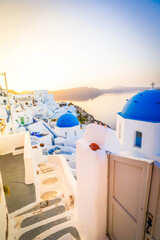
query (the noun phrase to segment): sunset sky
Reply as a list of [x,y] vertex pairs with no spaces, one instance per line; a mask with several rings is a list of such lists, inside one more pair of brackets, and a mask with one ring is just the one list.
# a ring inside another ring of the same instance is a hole
[[[13,89],[17,91],[39,89],[56,90],[84,86],[102,88],[109,88],[117,86],[149,86],[153,80],[160,88],[160,0],[94,0],[91,1],[87,0],[0,0],[0,73],[6,72],[9,89]],[[4,77],[0,76],[0,85]]]

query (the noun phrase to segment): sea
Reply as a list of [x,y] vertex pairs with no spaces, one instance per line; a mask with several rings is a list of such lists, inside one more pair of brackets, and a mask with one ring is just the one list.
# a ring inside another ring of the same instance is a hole
[[84,101],[70,101],[74,104],[77,105],[83,109],[88,113],[94,116],[94,118],[108,125],[113,129],[115,130],[116,128],[116,117],[117,113],[122,111],[122,109],[125,104],[127,99],[129,99],[137,93],[138,92],[127,92],[123,93],[109,93],[101,95],[93,99],[91,99]]

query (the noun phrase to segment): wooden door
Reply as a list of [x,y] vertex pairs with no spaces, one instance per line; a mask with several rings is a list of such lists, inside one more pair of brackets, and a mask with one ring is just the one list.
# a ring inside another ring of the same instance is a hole
[[151,177],[152,169],[152,162],[135,159],[127,158],[121,156],[117,156],[112,153],[109,158],[109,217],[108,222],[109,224],[108,229],[108,233],[111,239],[116,240],[144,240],[144,233],[145,219],[149,193]]

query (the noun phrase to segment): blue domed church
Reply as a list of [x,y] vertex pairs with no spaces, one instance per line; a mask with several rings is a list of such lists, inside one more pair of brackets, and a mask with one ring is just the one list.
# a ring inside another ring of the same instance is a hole
[[80,125],[77,117],[70,113],[66,113],[62,115],[58,118],[57,122],[56,127],[58,134],[64,137],[69,138],[79,138],[80,130]]
[[132,151],[138,152],[145,156],[146,158],[150,158],[154,160],[160,160],[160,90],[156,90],[152,89],[153,90],[148,90],[137,94],[127,101],[122,110],[122,111],[117,114],[117,132],[118,138],[120,142],[123,147],[123,149],[127,149]]

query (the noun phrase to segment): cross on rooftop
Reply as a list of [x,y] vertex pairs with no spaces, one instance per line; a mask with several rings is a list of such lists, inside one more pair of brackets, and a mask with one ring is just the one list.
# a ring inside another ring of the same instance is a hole
[[151,84],[152,88],[154,88],[155,84],[153,81]]

